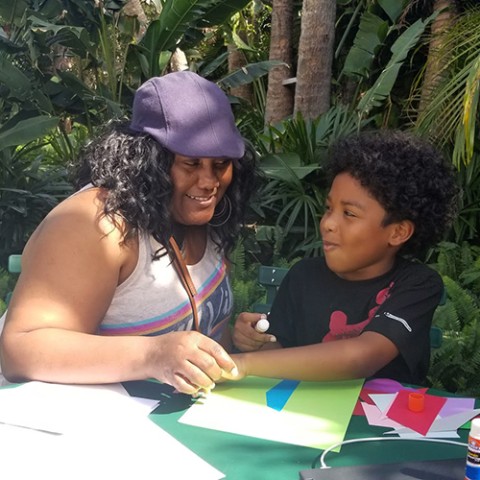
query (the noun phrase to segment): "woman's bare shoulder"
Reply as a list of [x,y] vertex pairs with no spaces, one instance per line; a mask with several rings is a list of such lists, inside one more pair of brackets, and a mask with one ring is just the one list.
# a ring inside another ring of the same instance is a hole
[[64,254],[69,256],[76,252],[81,256],[89,256],[94,259],[97,255],[107,256],[122,262],[121,257],[126,254],[123,239],[123,230],[124,224],[120,217],[114,220],[104,215],[104,208],[105,192],[98,188],[92,188],[78,193],[66,199],[57,205],[44,219],[33,233],[24,250],[25,261],[33,254],[37,259],[41,255],[53,255],[57,257]]
[[119,241],[124,224],[120,216],[116,216],[115,221],[104,215],[105,192],[97,187],[76,193],[64,200],[51,210],[36,230],[32,238],[44,236],[49,237],[53,235],[58,238],[58,236],[67,239],[71,237],[76,238],[77,234],[81,232],[84,240],[89,238],[110,237],[110,240]]

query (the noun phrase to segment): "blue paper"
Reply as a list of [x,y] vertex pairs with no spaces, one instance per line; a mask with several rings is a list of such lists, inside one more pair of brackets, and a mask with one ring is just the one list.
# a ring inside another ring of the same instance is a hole
[[281,411],[300,382],[294,380],[290,380],[286,379],[288,380],[283,380],[266,392],[266,398],[267,406],[276,410]]

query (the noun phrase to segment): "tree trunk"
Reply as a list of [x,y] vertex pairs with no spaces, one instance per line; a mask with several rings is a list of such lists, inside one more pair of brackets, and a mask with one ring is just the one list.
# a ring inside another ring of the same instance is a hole
[[336,0],[303,0],[301,31],[299,47],[294,113],[300,112],[305,119],[312,119],[327,111],[330,107],[331,80],[335,30],[336,8]]
[[442,79],[443,66],[448,62],[445,53],[445,49],[443,48],[445,36],[455,21],[456,9],[455,0],[435,0],[434,7],[434,11],[443,10],[436,18],[433,22],[431,28],[431,39],[429,45],[429,49],[424,78],[422,86],[420,102],[418,112],[421,114],[430,101],[431,94]]
[[293,104],[294,98],[293,87],[285,85],[282,82],[294,76],[291,70],[292,58],[293,0],[273,0],[272,7],[271,33],[269,59],[283,61],[286,65],[273,68],[269,73],[265,115],[265,124],[276,123],[291,115],[293,111]]
[[[227,46],[228,56],[228,71],[231,72],[238,70],[245,66],[247,64],[247,60],[243,51],[239,50],[234,44],[230,44]],[[247,84],[236,87],[232,87],[230,90],[231,95],[237,96],[245,101],[249,104],[253,103],[252,102],[253,94],[252,84]],[[240,37],[245,41],[246,35],[241,32],[237,32]]]

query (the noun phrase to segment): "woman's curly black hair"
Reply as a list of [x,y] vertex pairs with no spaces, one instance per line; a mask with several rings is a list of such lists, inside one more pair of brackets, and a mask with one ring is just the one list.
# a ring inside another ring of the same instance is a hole
[[328,168],[331,179],[342,172],[346,172],[359,181],[382,206],[386,211],[383,226],[403,220],[411,220],[415,226],[414,234],[402,248],[401,253],[420,257],[425,254],[427,249],[443,239],[457,214],[457,205],[459,190],[455,179],[454,168],[436,148],[429,143],[411,134],[389,130],[379,130],[360,134],[339,140],[332,148]]
[[[169,251],[168,241],[173,232],[170,206],[173,190],[170,172],[174,159],[174,154],[164,148],[149,135],[132,132],[127,121],[117,121],[111,123],[103,134],[93,140],[83,149],[73,170],[74,183],[78,190],[89,183],[106,189],[104,212],[115,224],[119,215],[125,222],[124,233],[124,241],[135,237],[140,230],[151,235]],[[247,143],[244,157],[233,161],[233,172],[232,181],[226,192],[231,204],[231,213],[224,223],[220,221],[218,227],[212,226],[210,230],[215,232],[212,238],[220,249],[227,255],[231,252],[244,219],[247,204],[252,194],[256,190],[259,177],[254,150]],[[214,212],[220,214],[225,207],[221,201]]]

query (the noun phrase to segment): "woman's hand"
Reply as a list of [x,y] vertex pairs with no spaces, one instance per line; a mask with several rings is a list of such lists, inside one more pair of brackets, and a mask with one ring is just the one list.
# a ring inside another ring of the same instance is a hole
[[272,343],[276,342],[275,336],[267,333],[261,333],[256,330],[255,327],[257,323],[262,317],[262,315],[257,313],[250,313],[244,312],[237,317],[232,334],[233,345],[241,351],[245,352],[259,350],[267,344],[271,345]]
[[215,387],[215,381],[222,379],[236,379],[238,370],[234,362],[220,344],[198,332],[192,331],[185,332],[173,332],[152,338],[153,344],[147,356],[147,368],[150,372],[149,376],[171,385],[179,392],[194,395],[203,390],[207,391]]

